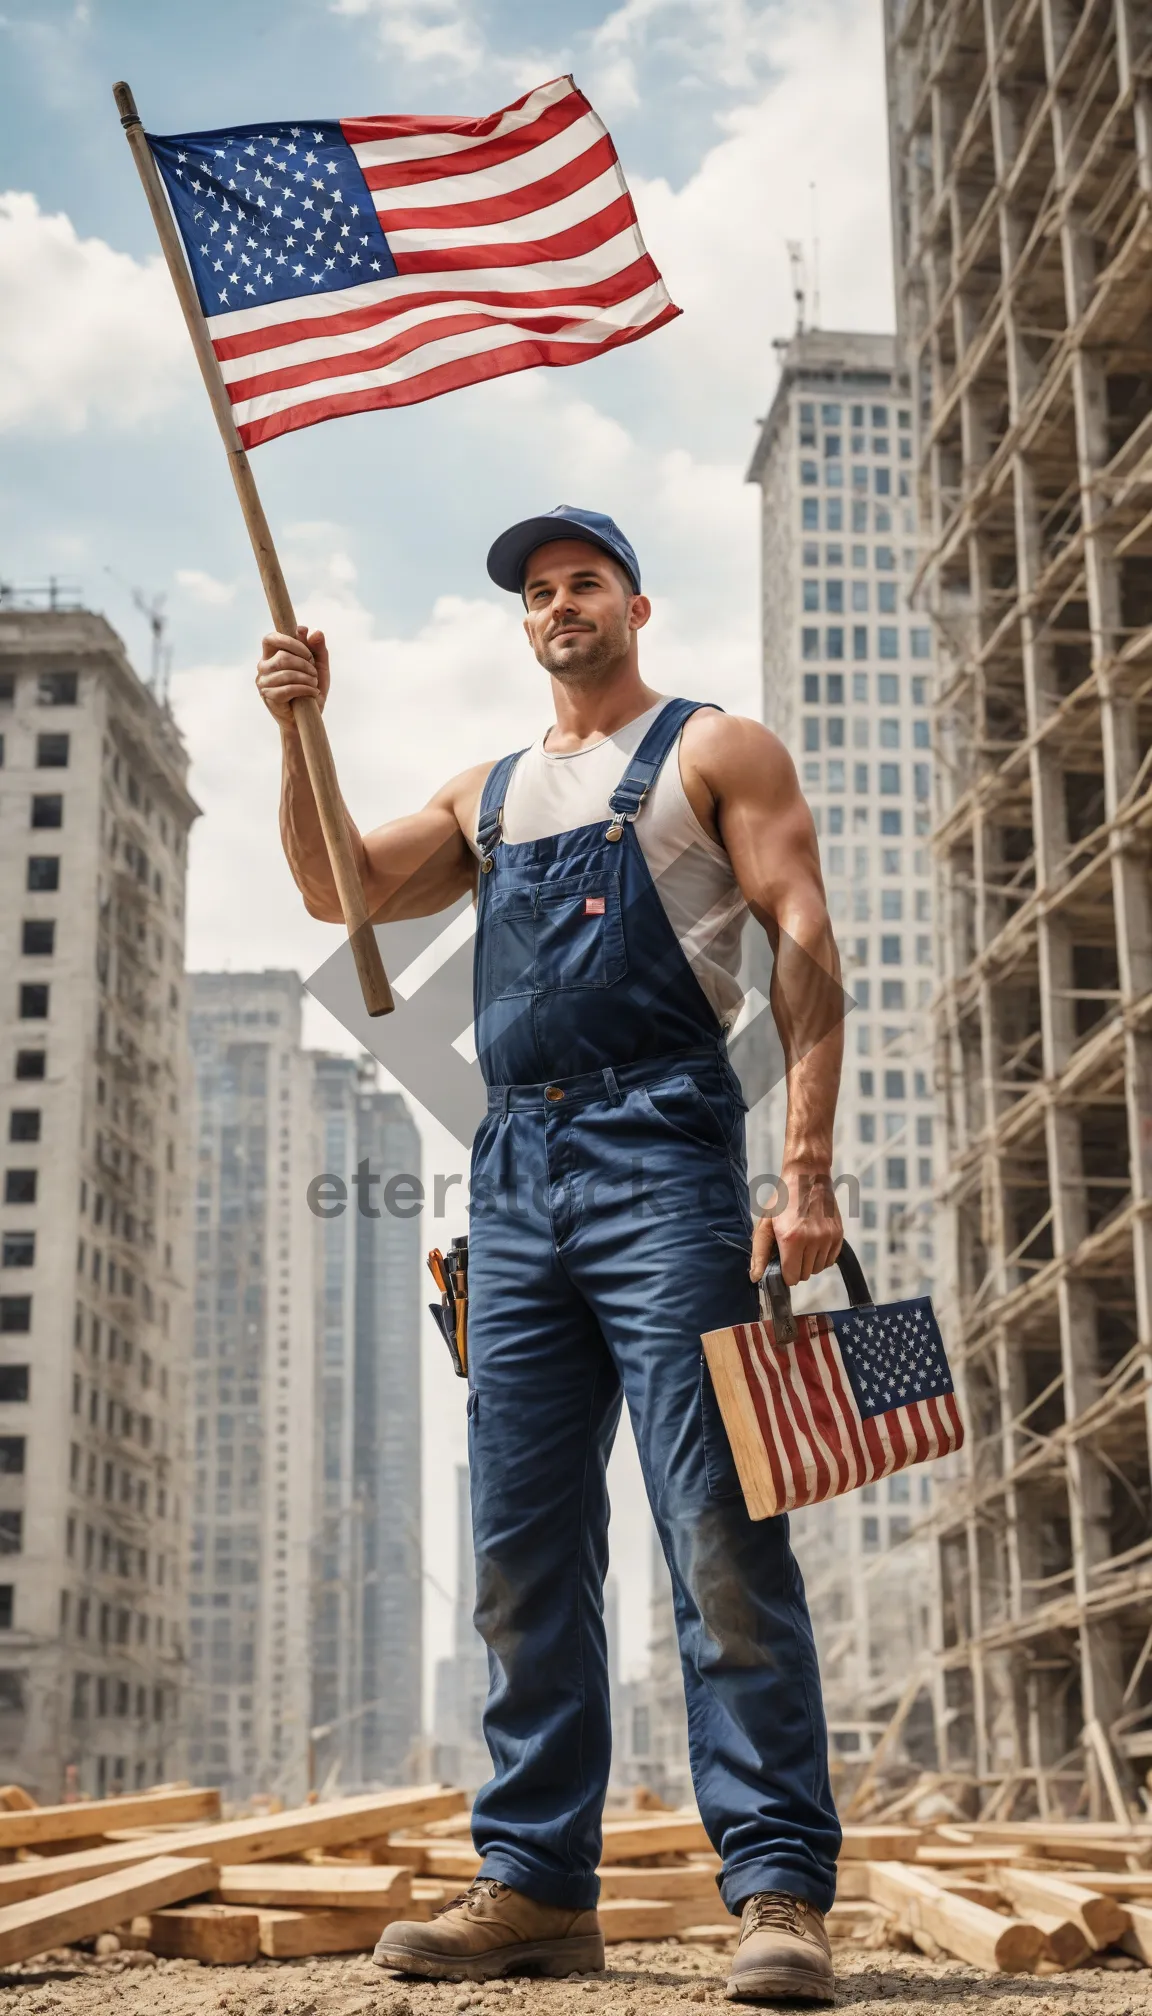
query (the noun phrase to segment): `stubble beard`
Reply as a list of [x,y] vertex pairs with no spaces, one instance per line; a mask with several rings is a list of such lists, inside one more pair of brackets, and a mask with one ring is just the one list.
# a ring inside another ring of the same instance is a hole
[[559,652],[551,644],[545,644],[540,651],[540,661],[549,674],[567,685],[593,686],[604,682],[628,653],[628,633],[622,630],[619,634],[599,631],[588,632],[577,647],[562,646]]

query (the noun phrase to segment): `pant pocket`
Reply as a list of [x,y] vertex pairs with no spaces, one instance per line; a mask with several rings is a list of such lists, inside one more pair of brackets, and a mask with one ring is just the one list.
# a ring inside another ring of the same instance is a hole
[[709,1497],[718,1502],[728,1502],[741,1499],[743,1494],[720,1408],[705,1357],[701,1350],[699,1369],[699,1404],[705,1475]]

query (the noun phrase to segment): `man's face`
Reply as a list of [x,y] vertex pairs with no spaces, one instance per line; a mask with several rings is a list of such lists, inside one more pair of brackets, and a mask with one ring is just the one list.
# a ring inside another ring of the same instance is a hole
[[594,683],[615,668],[628,653],[632,634],[646,622],[651,609],[646,598],[635,594],[625,573],[601,548],[577,539],[551,541],[532,552],[524,571],[525,630],[539,663],[555,677],[575,683]]

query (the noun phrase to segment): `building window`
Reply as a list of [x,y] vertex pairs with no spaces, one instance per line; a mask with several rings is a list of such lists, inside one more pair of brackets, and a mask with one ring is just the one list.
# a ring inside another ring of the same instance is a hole
[[800,479],[803,486],[808,487],[816,486],[819,479],[819,470],[816,462],[809,460],[803,460],[800,466]]
[[[858,1009],[866,1012],[870,1006],[870,982],[864,978],[855,983],[855,1002]],[[871,1032],[866,1025],[857,1034],[865,1040],[860,1045],[863,1053],[867,1054]],[[857,940],[857,947],[860,952],[861,963],[866,963],[867,955],[867,939]]]
[[843,506],[841,498],[828,498],[826,505],[826,526],[829,531],[838,531],[842,530],[843,512]]
[[819,501],[815,498],[804,498],[802,501],[801,516],[802,531],[819,530]]
[[0,1296],[0,1333],[11,1334],[27,1334],[31,1329],[32,1298],[29,1294],[17,1296]]
[[58,794],[35,794],[31,802],[31,826],[35,829],[59,828],[63,827],[63,797]]
[[874,1072],[870,1069],[861,1069],[858,1075],[859,1095],[870,1098],[874,1095]]
[[813,402],[804,401],[799,404],[799,418],[802,425],[815,426],[815,406]]
[[881,916],[883,921],[894,922],[902,922],[903,908],[903,895],[900,889],[884,888],[881,893]]
[[887,1070],[884,1075],[884,1095],[886,1100],[903,1100],[905,1096],[905,1073],[901,1068]]
[[820,762],[809,759],[803,764],[804,786],[805,790],[817,790],[820,786]]
[[803,677],[803,690],[804,704],[809,705],[819,704],[820,696],[819,674],[805,673]]
[[828,705],[838,707],[844,705],[844,675],[837,673],[829,673],[826,679],[826,696]]
[[845,744],[845,726],[843,716],[832,716],[827,719],[827,743],[829,748],[843,748]]
[[9,1115],[9,1140],[15,1142],[39,1141],[41,1134],[41,1113],[39,1109],[14,1108]]
[[880,614],[896,614],[898,610],[897,587],[896,582],[879,582],[877,586],[877,609]]
[[865,1145],[874,1144],[876,1139],[876,1126],[875,1115],[870,1113],[862,1113],[857,1116],[859,1141]]
[[868,503],[855,499],[852,504],[852,532],[863,532],[867,530],[868,524]]
[[9,1554],[19,1554],[22,1550],[22,1512],[18,1510],[0,1511],[0,1555]]
[[928,764],[918,764],[913,765],[914,775],[914,788],[915,796],[918,801],[925,802],[930,796],[930,772]]
[[828,811],[828,831],[830,835],[841,835],[843,831],[843,820],[844,816],[842,807],[830,807]]
[[0,1365],[0,1403],[26,1403],[29,1398],[29,1365]]
[[933,1119],[929,1116],[918,1116],[916,1123],[917,1146],[931,1148],[933,1139]]
[[867,490],[868,484],[868,475],[867,466],[860,464],[854,464],[851,471],[852,485],[853,490],[857,492],[863,492]]
[[911,682],[912,690],[912,704],[917,707],[925,707],[927,703],[927,679],[922,675],[914,675]]
[[74,671],[58,671],[39,674],[37,681],[37,701],[39,705],[52,706],[76,705],[78,696],[78,674]]
[[880,571],[895,571],[896,558],[894,549],[887,545],[878,545],[875,549],[875,566]]
[[891,763],[880,763],[879,768],[879,788],[882,795],[898,795],[900,790],[900,765]]
[[818,659],[820,655],[820,634],[818,629],[806,627],[802,629],[802,655],[804,659],[809,660]]
[[35,1259],[35,1233],[30,1231],[6,1231],[0,1243],[0,1265],[6,1268],[33,1266]]
[[838,460],[830,460],[825,462],[824,475],[825,486],[830,489],[839,489],[843,487],[843,464]]
[[828,613],[835,614],[842,614],[844,609],[843,584],[842,579],[828,579],[825,583],[825,606]]
[[46,1019],[49,1011],[49,986],[45,983],[23,983],[19,990],[19,1018],[24,1019]]
[[59,888],[60,856],[33,856],[28,858],[26,884],[27,890],[54,892]]
[[46,1074],[46,1053],[42,1050],[22,1050],[17,1053],[15,1075],[18,1080],[43,1079]]
[[54,952],[55,924],[54,920],[34,919],[25,919],[22,928],[22,951],[25,956],[51,956]]
[[910,632],[910,644],[911,656],[915,659],[927,659],[930,655],[930,632],[927,628],[913,627]]
[[805,612],[818,611],[820,606],[819,589],[819,581],[815,579],[804,579],[802,583],[802,607]]
[[886,749],[898,749],[900,745],[900,725],[898,717],[882,717],[879,723],[879,747]]
[[818,717],[810,716],[805,716],[803,720],[803,746],[806,751],[812,752],[819,751],[821,745],[820,736],[820,722]]
[[802,551],[802,564],[806,567],[818,567],[820,563],[820,548],[817,542],[805,542]]
[[14,1621],[14,1585],[9,1585],[0,1584],[0,1629],[12,1629]]
[[840,402],[826,402],[821,405],[821,422],[826,427],[837,427],[841,425],[842,409]]
[[68,734],[52,732],[39,734],[36,739],[36,767],[68,767],[70,738]]
[[928,935],[918,935],[916,941],[916,963],[921,966],[932,966],[932,953],[931,940]]
[[829,543],[826,550],[826,566],[830,569],[840,569],[843,565],[843,546],[838,543]]
[[843,793],[845,782],[844,772],[845,768],[843,759],[829,759],[827,766],[827,790],[831,793]]
[[878,1517],[874,1515],[867,1515],[862,1518],[861,1525],[862,1544],[864,1552],[878,1552],[880,1545],[880,1522]]
[[899,934],[881,936],[881,963],[887,965],[898,965],[902,963],[902,947],[901,938]]
[[886,1172],[885,1176],[886,1186],[889,1190],[902,1190],[907,1188],[907,1177],[906,1158],[897,1156],[886,1157]]
[[853,580],[851,584],[851,606],[853,611],[859,613],[867,613],[869,606],[869,583],[865,580]]
[[853,626],[853,658],[857,661],[866,660],[869,654],[868,645],[868,631],[867,626]]
[[903,980],[884,980],[882,984],[882,994],[881,1005],[884,1010],[895,1011],[903,1011],[905,1004],[905,989]]
[[878,465],[873,469],[875,495],[887,497],[891,494],[891,471],[886,465]]
[[896,659],[899,655],[899,634],[896,626],[880,625],[878,629],[878,654],[881,659]]
[[869,765],[865,762],[857,762],[854,766],[854,791],[856,795],[863,796],[867,794],[869,789]]
[[913,723],[913,747],[927,750],[930,746],[930,725],[927,719],[916,719]]
[[900,837],[902,832],[902,813],[898,810],[890,810],[886,809],[881,811],[880,818],[880,827],[881,835],[887,837]]
[[844,630],[838,626],[829,626],[826,633],[826,657],[830,660],[842,660],[844,656]]
[[9,1204],[34,1204],[37,1198],[37,1171],[33,1169],[8,1169],[5,1173],[5,1202]]
[[22,1436],[0,1436],[0,1474],[23,1474],[25,1469],[26,1438]]

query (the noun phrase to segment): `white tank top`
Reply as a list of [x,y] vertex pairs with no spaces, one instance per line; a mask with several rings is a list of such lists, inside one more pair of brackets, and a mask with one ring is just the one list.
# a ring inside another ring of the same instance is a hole
[[[688,800],[679,771],[679,737],[635,819],[635,834],[676,937],[704,993],[725,1031],[734,1023],[744,999],[739,977],[741,937],[747,909],[726,850],[703,830]],[[504,807],[503,839],[512,844],[544,838],[610,818],[608,801],[650,726],[667,702],[662,700],[602,742],[572,754],[551,754],[545,746],[548,729],[523,753],[512,775]]]

